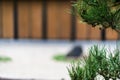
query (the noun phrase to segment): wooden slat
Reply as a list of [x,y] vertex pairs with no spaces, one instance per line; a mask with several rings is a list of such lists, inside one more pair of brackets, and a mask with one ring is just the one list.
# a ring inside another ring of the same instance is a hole
[[88,38],[91,40],[100,40],[101,38],[101,32],[99,28],[97,27],[91,27],[89,24],[88,27],[90,27],[90,33],[87,34],[91,37]]
[[109,40],[116,40],[118,37],[118,33],[113,30],[109,28],[109,29],[106,30],[106,39]]
[[3,7],[1,2],[0,4],[0,38],[2,38],[3,34],[2,36],[3,32],[3,8],[2,10]]
[[71,10],[71,6],[70,2],[58,2],[59,6],[58,4],[58,7],[57,11],[59,16],[58,20],[59,18],[58,22],[59,24],[58,25],[59,29],[57,30],[61,33],[59,33],[59,38],[62,39],[70,39],[71,33],[71,14],[69,12],[70,8]]
[[48,21],[47,26],[47,36],[49,39],[53,39],[58,38],[58,34],[59,36],[58,32],[59,33],[57,30],[58,26],[59,28],[58,24],[58,20],[59,16],[56,10],[57,10],[57,9],[56,5],[57,6],[56,2],[52,1],[53,2],[48,2],[47,5],[47,23]]
[[70,12],[69,14],[67,10],[70,9],[70,2],[64,2],[50,1],[52,2],[49,1],[47,6],[48,10],[47,13],[48,11],[47,15],[48,19],[48,26],[47,24],[48,28],[47,27],[48,31],[47,29],[48,33],[48,38],[51,39],[69,39],[70,38],[70,34],[71,22],[70,23],[71,19],[70,20],[71,17]]
[[11,2],[5,2],[4,0],[3,5],[3,9],[2,7],[3,11],[3,38],[13,38],[13,31],[14,33],[13,29],[14,31],[13,26],[14,26],[13,23],[13,3]]
[[30,34],[29,36],[29,27],[30,29],[29,24],[29,2],[19,2],[18,5],[18,32],[19,38],[29,38]]
[[77,35],[76,33],[77,39],[90,40],[100,40],[101,38],[101,32],[98,27],[92,28],[94,27],[90,27],[92,26],[87,24],[88,23],[81,23],[79,19],[77,19]]
[[76,35],[77,39],[82,39],[83,40],[87,39],[87,27],[88,27],[85,23],[81,23],[79,19],[78,18],[76,24],[77,28],[76,26],[76,32],[77,30]]
[[31,7],[32,11],[31,16],[32,14],[31,18],[32,16],[32,21],[31,19],[32,23],[32,27],[31,31],[32,29],[31,34],[32,38],[41,38],[42,36],[42,2],[41,1],[39,2],[32,2],[31,6],[33,7]]

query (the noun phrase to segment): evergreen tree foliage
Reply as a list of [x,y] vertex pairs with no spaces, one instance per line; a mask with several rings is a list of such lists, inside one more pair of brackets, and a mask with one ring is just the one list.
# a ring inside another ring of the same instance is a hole
[[82,20],[82,21],[87,23],[93,26],[94,27],[96,27],[98,24],[100,27],[100,29],[104,29],[111,28],[118,32],[120,32],[120,0],[76,0],[78,1],[74,2],[73,6],[75,9],[75,14],[76,12],[78,17],[79,16]]

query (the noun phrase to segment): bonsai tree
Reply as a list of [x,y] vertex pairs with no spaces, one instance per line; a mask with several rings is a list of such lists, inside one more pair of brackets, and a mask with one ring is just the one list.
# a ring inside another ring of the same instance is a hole
[[[77,64],[72,65],[71,68],[68,68],[68,71],[70,75],[71,79],[72,80],[108,80],[110,79],[115,80],[120,79],[120,49],[118,50],[117,48],[112,54],[111,52],[107,52],[107,50],[103,48],[101,49],[97,46],[95,46],[91,48],[89,52],[89,57],[87,58],[82,59],[80,63],[76,65]],[[110,28],[118,32],[118,33],[120,37],[120,0],[78,0],[72,4],[75,9],[74,13],[80,18],[80,20],[90,25],[92,25],[92,27],[98,27],[98,25],[100,29],[104,29]],[[100,76],[101,77],[97,79],[98,76]],[[109,53],[109,55],[106,54]],[[101,79],[102,78],[104,79]]]
[[96,27],[98,25],[100,29],[104,29],[111,28],[119,33],[120,33],[120,0],[77,0],[73,5],[74,9],[75,7],[75,12],[80,19],[84,22],[88,23],[89,24],[93,26],[91,27]]
[[[73,3],[73,6],[75,9],[73,13],[75,13],[80,19],[82,21],[90,25],[92,25],[92,27],[98,27],[103,30],[104,28],[104,30],[108,28],[110,28],[114,30],[118,33],[118,39],[120,39],[120,0],[77,0],[77,1]],[[117,43],[117,49],[119,49],[120,50],[120,42],[118,41],[119,43]]]
[[[111,28],[117,32],[118,32],[119,36],[118,34],[119,37],[117,38],[120,38],[120,0],[76,0],[78,1],[74,2],[73,6],[75,10],[73,10],[73,13],[77,15],[77,17],[79,17],[81,21],[85,22],[90,25],[92,25],[92,27],[99,27],[100,29],[104,29]],[[75,47],[72,51],[67,54],[67,57],[77,57],[75,56],[79,57],[82,53],[82,47],[80,46],[76,46],[78,47]],[[118,46],[119,48],[119,45]]]

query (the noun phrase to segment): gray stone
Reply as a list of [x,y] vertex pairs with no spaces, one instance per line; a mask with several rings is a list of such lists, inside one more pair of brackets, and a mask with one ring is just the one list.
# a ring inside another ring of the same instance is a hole
[[76,46],[65,56],[70,57],[77,57],[81,56],[81,55],[83,52],[83,50],[81,46]]

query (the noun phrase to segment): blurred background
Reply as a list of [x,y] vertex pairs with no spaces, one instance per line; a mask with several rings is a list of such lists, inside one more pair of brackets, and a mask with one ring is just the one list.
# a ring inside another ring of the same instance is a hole
[[102,31],[97,28],[87,27],[91,25],[80,23],[79,19],[70,13],[70,10],[73,10],[72,3],[75,0],[29,0],[31,1],[24,0],[26,1],[20,0],[13,0],[7,1],[9,0],[2,0],[4,1],[0,1],[0,38],[3,39],[30,39],[49,40],[115,40],[118,38],[118,34],[114,31],[110,29],[105,30],[107,31],[102,30]]
[[[27,79],[30,80],[34,79],[43,80],[70,80],[69,75],[67,69],[68,66],[69,68],[70,63],[64,62],[60,62],[53,59],[55,55],[59,56],[56,58],[58,58],[62,55],[66,60],[66,55],[76,46],[81,46],[83,51],[80,50],[82,55],[88,55],[88,48],[94,44],[105,45],[108,47],[112,46],[109,50],[113,50],[116,46],[115,47],[116,42],[115,41],[113,41],[118,39],[118,34],[114,31],[110,29],[104,30],[99,30],[99,28],[97,28],[89,27],[92,25],[88,25],[84,23],[81,23],[79,19],[72,14],[71,15],[71,10],[75,10],[72,6],[72,2],[76,0],[8,0],[0,0],[0,55],[6,56],[10,57],[12,61],[6,64],[4,63],[0,63],[0,76],[0,80],[4,80],[1,77],[6,78],[13,80],[23,79],[23,80]],[[22,38],[22,42],[20,41]],[[106,43],[102,42],[105,41]]]

